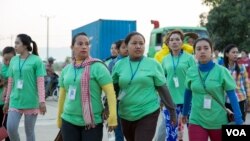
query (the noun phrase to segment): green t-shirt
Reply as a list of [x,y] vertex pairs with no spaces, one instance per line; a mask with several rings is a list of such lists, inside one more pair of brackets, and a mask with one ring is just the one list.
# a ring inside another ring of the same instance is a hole
[[[30,54],[27,59],[20,59],[19,55],[12,58],[10,63],[8,73],[9,77],[13,78],[12,91],[11,89],[10,100],[10,108],[23,109],[32,109],[39,108],[39,98],[37,86],[37,78],[45,76],[46,74],[45,68],[43,63],[39,56],[34,55]],[[22,89],[18,88],[18,82],[20,82],[20,80],[23,81],[23,85]],[[20,72],[21,69],[21,74]]]
[[[62,71],[61,75],[59,79],[59,86],[65,88],[66,92],[66,96],[64,104],[64,109],[62,114],[62,118],[67,121],[75,125],[82,126],[86,125],[85,124],[83,117],[82,111],[81,92],[80,94],[81,88],[81,79],[84,68],[79,68],[74,69],[74,66],[72,64],[68,64]],[[94,62],[90,67],[90,92],[92,107],[93,112],[94,116],[94,120],[95,124],[102,123],[102,114],[103,108],[101,98],[102,92],[102,88],[100,87],[111,83],[112,83],[112,78],[108,70],[105,65],[99,62]],[[76,91],[75,100],[71,100],[69,97],[68,91],[71,85],[75,87]],[[74,79],[75,77],[75,81],[74,83]]]
[[[162,66],[167,80],[167,85],[169,89],[170,93],[174,103],[177,104],[183,104],[184,102],[184,98],[185,86],[184,84],[186,76],[186,73],[188,69],[189,68],[196,65],[196,63],[193,56],[187,53],[183,52],[179,57],[177,56],[173,56],[170,54],[165,57],[162,62]],[[174,78],[178,78],[179,87],[176,87],[174,82]],[[172,64],[174,63],[175,65]]]
[[[210,95],[204,90],[204,89],[198,73],[198,67],[193,67],[188,70],[185,83],[187,88],[191,90],[192,90],[192,106],[189,121],[190,123],[199,125],[207,129],[220,129],[222,125],[227,123],[227,118],[225,110],[212,98],[211,99],[211,107],[212,108],[208,109],[203,108],[204,104],[205,97]],[[214,68],[209,72],[201,72],[201,75],[202,79],[205,79],[205,84],[207,91],[214,96],[218,100],[222,103],[225,103],[225,91],[230,90],[234,90],[236,87],[235,81],[229,72],[226,68],[217,64],[215,64]]]
[[109,63],[114,59],[111,58],[103,62],[107,65],[105,66],[109,66]]
[[[113,79],[114,83],[119,83],[120,91],[120,96],[122,95],[124,96],[120,99],[119,106],[119,114],[122,118],[130,121],[134,121],[140,119],[145,116],[155,111],[159,108],[158,95],[155,86],[160,86],[165,85],[166,82],[161,65],[153,59],[145,57],[140,61],[142,62],[136,61],[134,62],[129,60],[129,57],[125,57],[127,58],[122,59],[116,63],[113,69],[112,74]],[[134,76],[132,80],[130,86],[129,83],[134,73]],[[136,70],[137,66],[138,68],[137,73]]]
[[[4,64],[2,64],[1,67],[1,74],[0,74],[3,80],[4,78],[5,80],[6,82],[8,78],[8,77],[7,73],[8,75],[8,66]],[[3,88],[4,87],[0,88],[0,105],[3,105],[4,104],[4,100],[2,98],[3,92]]]

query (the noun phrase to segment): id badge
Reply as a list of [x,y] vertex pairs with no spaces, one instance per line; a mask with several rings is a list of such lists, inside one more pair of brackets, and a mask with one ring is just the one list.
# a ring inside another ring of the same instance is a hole
[[206,109],[211,109],[211,107],[212,97],[207,95],[205,97],[204,95],[204,99],[203,108]]
[[23,80],[19,79],[17,81],[17,88],[19,89],[23,89]]
[[69,99],[71,100],[75,100],[76,92],[76,87],[71,85],[69,88],[68,93]]
[[119,94],[117,99],[120,100],[127,94],[123,91],[125,90],[121,90]]
[[178,77],[173,77],[174,84],[177,89],[179,86],[179,84]]

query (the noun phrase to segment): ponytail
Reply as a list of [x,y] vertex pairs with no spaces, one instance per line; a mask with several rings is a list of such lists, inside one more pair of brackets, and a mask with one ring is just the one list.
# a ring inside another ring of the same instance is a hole
[[[23,45],[27,46],[27,49],[29,52],[32,51],[32,54],[39,56],[38,54],[38,50],[37,45],[35,42],[36,41],[33,41],[29,35],[25,34],[21,34],[17,35],[18,39],[19,37],[20,39],[23,44]],[[31,42],[33,44],[33,48],[32,49]]]
[[35,41],[31,40],[31,42],[33,45],[32,54],[39,56],[38,51],[37,45]]

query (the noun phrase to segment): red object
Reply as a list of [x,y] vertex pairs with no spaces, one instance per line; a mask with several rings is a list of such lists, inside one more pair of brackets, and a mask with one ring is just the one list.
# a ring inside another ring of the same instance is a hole
[[244,65],[246,69],[248,74],[248,78],[250,79],[250,60],[247,56],[246,58],[242,58],[238,60],[238,63]]
[[154,29],[159,28],[159,21],[155,20],[151,20],[151,24],[155,25],[154,26]]
[[3,127],[0,127],[0,139],[1,141],[9,136],[8,135],[6,128],[4,127],[5,115],[5,113],[2,121],[2,125],[0,125],[1,126]]

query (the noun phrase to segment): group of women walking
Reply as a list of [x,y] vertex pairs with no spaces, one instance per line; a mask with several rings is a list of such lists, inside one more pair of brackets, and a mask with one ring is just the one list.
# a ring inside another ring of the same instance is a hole
[[[115,45],[118,47],[117,58],[114,58],[107,64],[96,58],[90,57],[90,40],[86,33],[79,33],[72,38],[71,49],[73,53],[73,62],[64,67],[59,78],[60,94],[58,103],[57,124],[61,131],[62,135],[64,141],[103,141],[103,124],[104,120],[103,115],[106,115],[108,123],[108,131],[112,131],[116,129],[117,125],[121,125],[122,136],[128,141],[152,141],[155,135],[158,117],[161,112],[165,120],[160,124],[164,124],[166,136],[163,140],[170,141],[183,140],[183,132],[184,124],[188,122],[188,132],[190,141],[207,141],[209,137],[211,141],[221,141],[221,126],[228,123],[227,116],[226,107],[232,110],[234,114],[234,123],[240,125],[245,121],[248,81],[247,73],[245,67],[237,62],[238,49],[236,45],[231,44],[226,47],[224,53],[224,66],[214,63],[212,55],[214,50],[211,41],[206,38],[200,38],[195,41],[193,45],[194,55],[186,52],[182,48],[184,38],[184,34],[179,30],[172,30],[167,36],[165,41],[171,52],[165,56],[161,62],[143,55],[145,50],[145,38],[140,32],[131,32],[122,40]],[[8,114],[7,123],[7,127],[9,135],[11,141],[19,141],[18,126],[23,114],[25,117],[25,129],[27,141],[35,141],[35,137],[34,128],[38,113],[46,114],[44,82],[45,69],[41,59],[38,55],[36,43],[27,34],[19,34],[16,39],[15,44],[15,50],[13,53],[4,51],[4,55],[10,53],[12,58],[9,64],[7,63],[1,68],[6,82],[2,88],[2,92],[4,101],[0,101],[4,110],[0,112]],[[104,112],[102,96],[103,91],[107,98],[107,106],[108,112]],[[164,105],[161,111],[160,104]],[[15,52],[20,55],[15,56]]]

